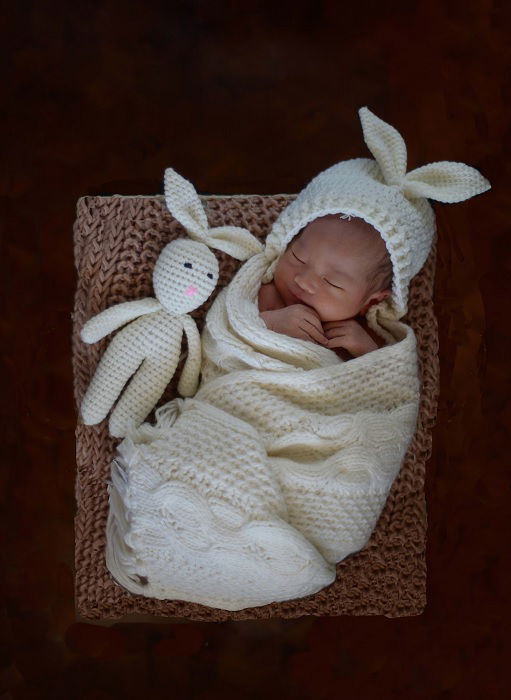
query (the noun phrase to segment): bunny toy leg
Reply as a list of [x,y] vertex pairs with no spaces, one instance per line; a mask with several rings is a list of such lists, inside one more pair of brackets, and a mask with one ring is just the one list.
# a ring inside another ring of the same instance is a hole
[[83,422],[87,425],[94,425],[101,422],[107,415],[130,377],[138,368],[144,357],[142,349],[138,345],[130,343],[131,339],[121,331],[111,342],[100,361],[81,404],[81,411]]
[[183,327],[187,337],[188,349],[187,357],[181,375],[178,385],[178,392],[183,396],[189,397],[194,395],[197,389],[198,382],[201,364],[201,345],[200,336],[195,321],[190,316],[182,316]]
[[125,437],[127,430],[133,423],[137,427],[142,423],[161,397],[173,376],[179,360],[179,347],[175,352],[165,356],[149,357],[145,358],[125,390],[111,415],[109,423],[109,430],[112,436],[119,437]]

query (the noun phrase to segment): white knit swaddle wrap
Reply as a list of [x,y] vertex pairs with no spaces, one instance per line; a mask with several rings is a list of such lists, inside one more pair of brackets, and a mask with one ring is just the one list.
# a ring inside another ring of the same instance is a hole
[[[268,235],[265,250],[251,257],[210,307],[202,337],[202,382],[194,398],[173,400],[157,411],[156,426],[144,424],[121,443],[112,471],[106,553],[107,565],[115,579],[130,591],[151,597],[177,599],[233,610],[310,595],[335,579],[335,563],[363,547],[371,535],[415,431],[420,397],[415,334],[399,320],[406,311],[408,283],[426,259],[434,232],[434,216],[425,195],[451,202],[466,198],[490,186],[478,172],[462,164],[431,164],[406,175],[406,150],[398,133],[364,108],[361,112],[365,136],[378,162],[360,159],[338,164],[317,176],[279,216]],[[369,309],[368,322],[388,342],[386,346],[345,363],[333,351],[316,344],[269,331],[259,316],[257,296],[261,283],[271,280],[277,258],[302,227],[320,215],[341,212],[363,217],[383,234],[395,271],[392,297]]]
[[161,409],[155,426],[144,425],[121,443],[113,474],[115,489],[123,496],[110,511],[107,544],[107,563],[114,577],[129,590],[156,598],[175,598],[233,610],[305,596],[334,581],[336,562],[366,545],[415,429],[419,397],[414,333],[399,321],[388,322],[387,330],[398,342],[344,364],[334,352],[312,343],[270,332],[258,316],[256,293],[268,264],[262,253],[249,260],[211,306],[202,336],[203,348],[202,383],[194,399],[176,399]]

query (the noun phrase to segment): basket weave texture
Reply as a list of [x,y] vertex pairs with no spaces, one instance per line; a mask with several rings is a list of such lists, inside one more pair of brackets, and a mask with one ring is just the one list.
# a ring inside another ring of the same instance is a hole
[[[304,598],[231,612],[182,601],[153,599],[132,594],[114,582],[105,564],[105,531],[108,512],[107,480],[118,440],[108,435],[107,418],[98,426],[84,426],[79,416],[76,431],[75,600],[77,613],[83,618],[94,620],[116,619],[133,614],[203,621],[216,621],[315,616],[357,615],[412,616],[422,613],[426,602],[426,541],[425,466],[431,454],[431,434],[436,419],[439,384],[438,333],[432,298],[436,255],[436,237],[428,261],[411,282],[408,315],[401,319],[415,330],[422,388],[417,429],[375,529],[366,547],[338,564],[336,582],[315,594]],[[78,333],[87,320],[105,308],[121,302],[152,296],[152,271],[162,248],[173,239],[186,236],[186,232],[167,210],[163,196],[115,196],[88,196],[78,199],[74,228],[74,249],[77,278],[73,318],[73,363],[75,403],[78,411],[83,396],[111,336],[93,345],[83,344]],[[210,227],[225,225],[243,226],[263,241],[280,212],[294,199],[296,194],[266,195],[200,196]],[[220,278],[214,294],[202,307],[191,314],[201,331],[205,315],[216,295],[230,280],[242,263],[214,250],[220,264]],[[184,350],[176,374],[158,405],[175,397],[177,382],[185,355]]]

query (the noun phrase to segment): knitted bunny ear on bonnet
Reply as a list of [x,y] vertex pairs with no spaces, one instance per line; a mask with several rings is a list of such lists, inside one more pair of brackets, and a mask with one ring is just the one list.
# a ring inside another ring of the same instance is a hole
[[447,161],[434,162],[407,172],[407,152],[404,140],[395,128],[378,118],[365,106],[359,112],[365,142],[375,159],[357,158],[337,163],[316,176],[280,214],[266,240],[265,255],[271,264],[262,282],[271,281],[278,258],[295,235],[312,220],[325,215],[338,213],[362,218],[377,230],[384,240],[393,265],[392,295],[377,305],[388,317],[398,319],[407,313],[408,289],[410,281],[420,270],[427,259],[436,230],[435,214],[427,198],[447,203],[463,201],[488,190],[491,186],[478,170],[463,163]]
[[239,260],[245,260],[257,253],[261,253],[263,249],[262,243],[246,229],[238,226],[224,226],[209,228],[206,214],[200,199],[192,183],[187,180],[171,168],[166,168],[164,176],[164,194],[167,207],[169,211],[173,216],[186,230],[190,238],[222,251]]

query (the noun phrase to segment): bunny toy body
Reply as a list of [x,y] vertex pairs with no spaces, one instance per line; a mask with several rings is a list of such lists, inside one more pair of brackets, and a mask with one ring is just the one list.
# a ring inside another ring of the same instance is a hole
[[200,337],[195,322],[189,313],[203,304],[215,289],[218,280],[219,270],[217,259],[208,246],[222,250],[242,260],[262,250],[262,245],[245,229],[234,226],[225,226],[209,229],[206,215],[193,185],[170,168],[165,171],[165,196],[168,209],[194,239],[178,239],[165,246],[156,262],[153,274],[154,297],[125,302],[106,309],[89,320],[82,329],[81,337],[84,342],[94,343],[120,327],[129,324],[112,339],[97,368],[81,404],[81,412],[84,424],[95,425],[106,417],[116,401],[120,397],[109,418],[109,432],[116,437],[124,437],[131,424],[137,426],[144,420],[160,398],[174,374],[180,358],[183,330],[187,336],[188,354],[178,385],[179,394],[191,397],[197,390],[201,361]]

